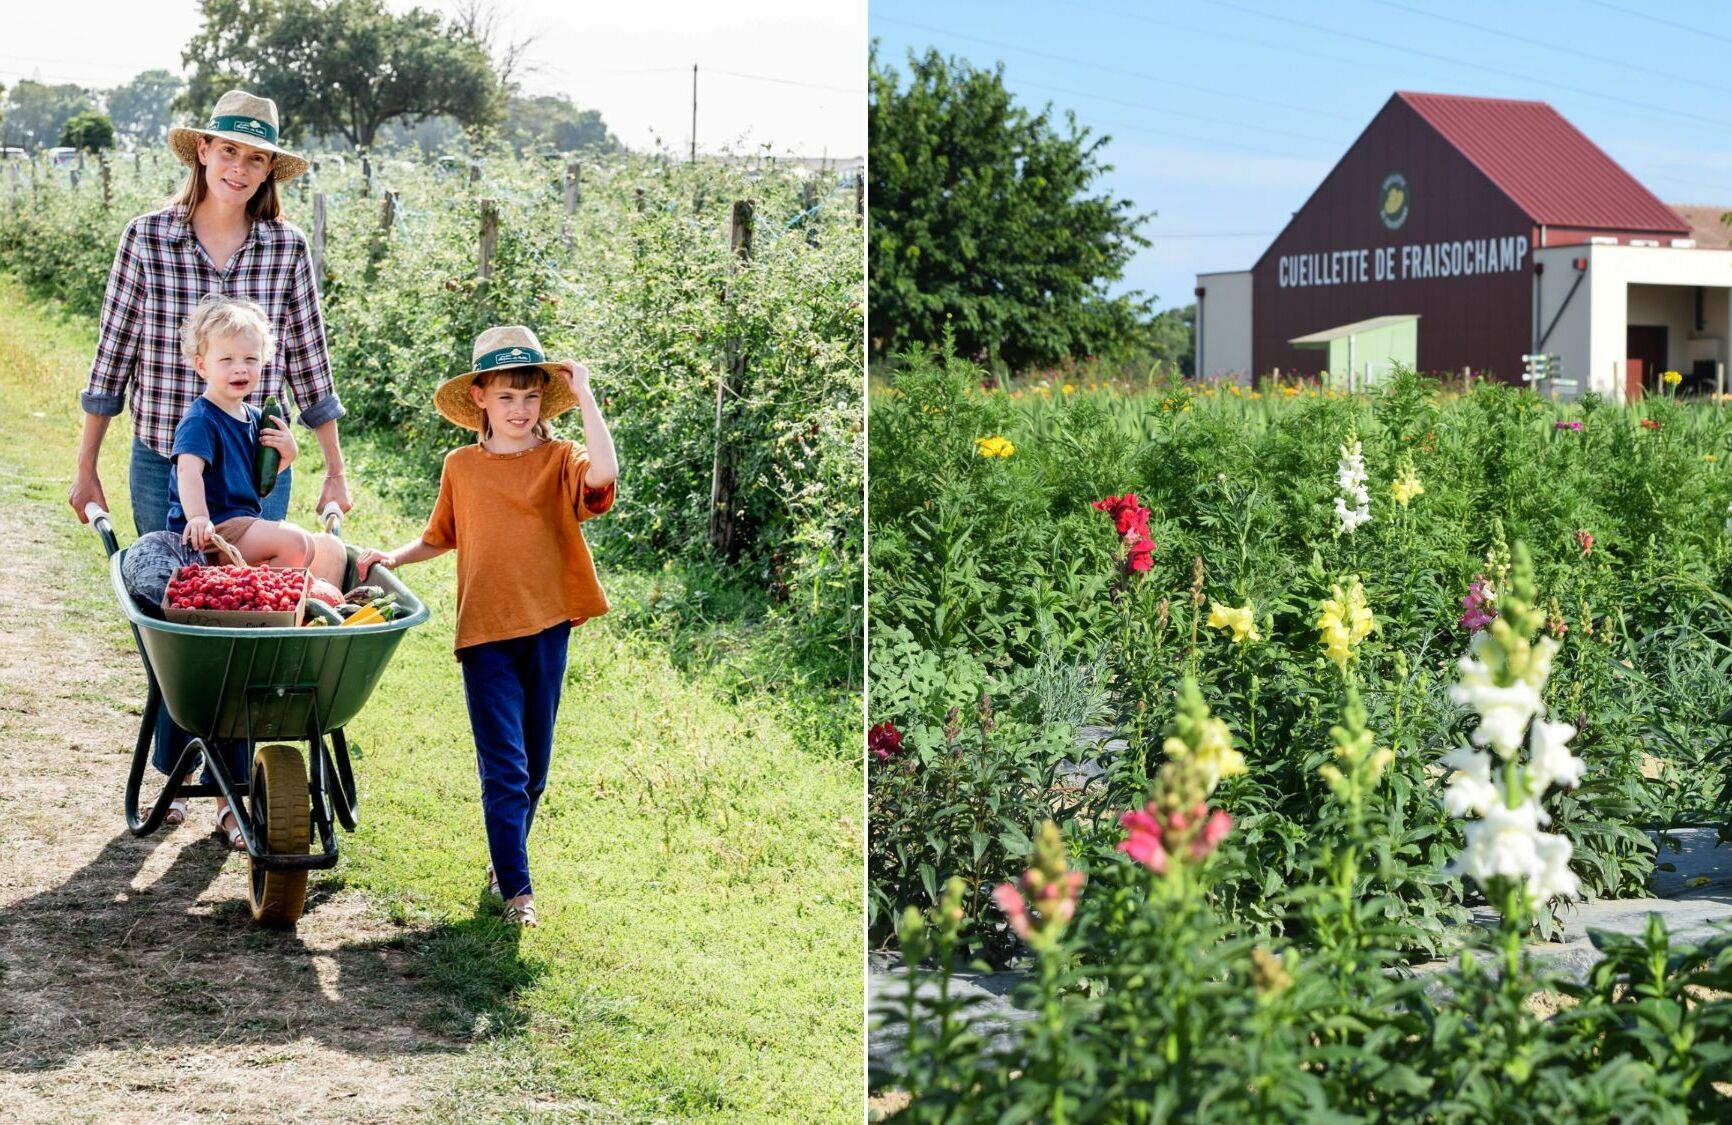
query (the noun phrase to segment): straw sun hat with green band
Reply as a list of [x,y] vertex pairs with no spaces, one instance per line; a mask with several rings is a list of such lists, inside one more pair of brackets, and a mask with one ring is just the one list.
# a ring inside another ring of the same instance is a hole
[[540,420],[547,421],[575,407],[577,403],[559,363],[548,360],[537,336],[528,327],[514,325],[489,328],[476,337],[472,351],[473,370],[444,381],[435,392],[435,405],[442,416],[458,426],[480,432],[483,424],[483,412],[470,395],[469,388],[480,374],[515,367],[538,367],[550,376],[542,393]]
[[278,146],[279,120],[275,101],[232,89],[222,96],[204,126],[191,128],[182,127],[171,129],[168,136],[169,146],[182,163],[192,167],[198,166],[197,148],[199,136],[229,140],[275,154],[274,179],[280,182],[294,179],[306,171],[309,165],[305,159]]

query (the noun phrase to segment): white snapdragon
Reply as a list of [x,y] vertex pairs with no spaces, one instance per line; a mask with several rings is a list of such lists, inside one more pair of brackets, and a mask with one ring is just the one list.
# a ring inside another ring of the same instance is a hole
[[1341,533],[1351,534],[1361,525],[1370,521],[1369,494],[1365,484],[1368,478],[1364,465],[1361,442],[1354,440],[1350,445],[1344,444],[1339,447],[1341,458],[1338,464],[1336,480],[1342,494],[1334,499],[1334,509]]
[[[1451,771],[1442,802],[1450,815],[1466,818],[1464,851],[1448,866],[1448,873],[1470,876],[1489,891],[1492,879],[1519,882],[1532,904],[1578,893],[1579,881],[1568,866],[1574,848],[1568,836],[1540,831],[1550,820],[1540,801],[1551,786],[1576,787],[1584,775],[1587,763],[1571,753],[1567,742],[1578,732],[1571,724],[1546,720],[1543,695],[1557,645],[1549,636],[1530,641],[1543,619],[1534,606],[1530,564],[1522,551],[1515,582],[1495,627],[1477,633],[1458,665],[1460,679],[1449,691],[1453,701],[1474,711],[1480,720],[1470,735],[1471,746],[1460,746],[1445,754],[1440,763]],[[1530,752],[1525,760],[1519,758],[1524,741]]]

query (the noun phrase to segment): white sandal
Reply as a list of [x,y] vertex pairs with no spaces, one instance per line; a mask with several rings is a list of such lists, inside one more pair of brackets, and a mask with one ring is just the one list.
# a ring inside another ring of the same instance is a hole
[[[224,805],[219,808],[216,818],[216,834],[227,836],[230,848],[236,851],[246,851],[246,844],[238,824],[238,816],[232,806]],[[232,827],[226,826],[225,821],[232,822]]]
[[519,925],[527,929],[537,927],[536,909],[531,895],[521,896],[523,902],[516,899],[506,904],[503,919],[508,924]]
[[165,813],[163,822],[164,826],[176,826],[185,823],[188,806],[189,798],[182,796],[178,796],[172,799]]

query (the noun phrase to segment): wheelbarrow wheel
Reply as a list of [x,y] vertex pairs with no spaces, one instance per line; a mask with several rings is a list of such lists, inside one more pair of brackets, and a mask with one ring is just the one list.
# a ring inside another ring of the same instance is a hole
[[[301,753],[297,747],[278,744],[258,748],[255,754],[250,794],[257,837],[265,853],[306,855],[311,844],[311,815],[306,767]],[[261,924],[292,927],[304,912],[307,871],[266,870],[254,860],[250,862],[249,903],[253,919]]]

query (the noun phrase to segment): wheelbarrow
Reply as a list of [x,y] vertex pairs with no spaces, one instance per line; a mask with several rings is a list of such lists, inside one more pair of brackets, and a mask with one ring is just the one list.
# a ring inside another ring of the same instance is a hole
[[[112,587],[128,619],[147,676],[148,692],[125,789],[124,812],[130,833],[141,838],[160,828],[175,797],[223,796],[231,807],[249,859],[249,906],[255,922],[292,927],[303,913],[308,871],[334,867],[338,858],[335,824],[354,832],[359,802],[344,727],[362,710],[405,632],[428,619],[428,609],[387,568],[373,568],[368,581],[385,589],[405,612],[386,623],[335,627],[226,628],[169,622],[146,614],[126,589],[121,570],[125,553],[117,544],[110,515],[93,502],[85,510],[108,555]],[[140,795],[160,708],[166,706],[173,721],[191,736],[146,814],[140,815]],[[218,739],[242,741],[245,776],[236,777],[213,743]],[[324,510],[325,529],[340,538],[340,512],[333,503]],[[357,551],[346,545],[345,590],[352,585]],[[196,784],[188,779],[201,758],[213,782]],[[321,849],[311,850],[315,830]]]

